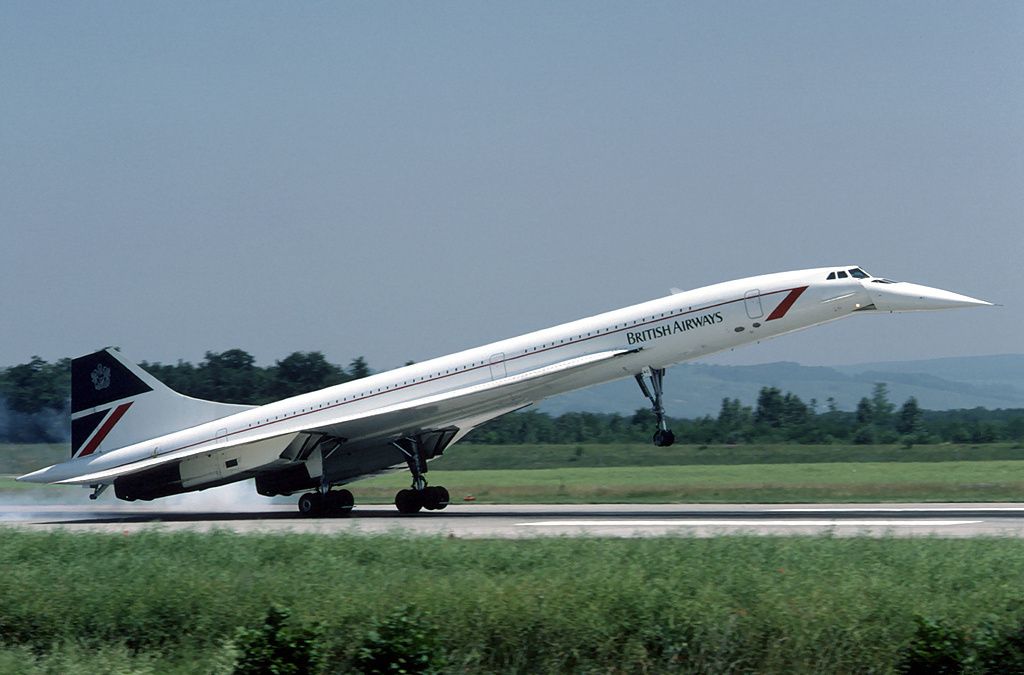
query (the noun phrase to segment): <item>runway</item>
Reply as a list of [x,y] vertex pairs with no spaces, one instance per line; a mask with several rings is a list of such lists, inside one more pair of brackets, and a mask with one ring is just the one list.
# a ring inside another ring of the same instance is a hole
[[741,534],[766,535],[896,536],[932,536],[958,538],[985,536],[1024,537],[1024,504],[1006,503],[998,504],[818,504],[785,505],[775,504],[686,505],[614,504],[588,505],[454,505],[443,511],[402,516],[391,506],[362,506],[347,516],[309,519],[300,516],[291,505],[264,506],[252,511],[211,511],[207,509],[170,508],[156,504],[137,505],[51,504],[0,504],[0,525],[22,529],[131,533],[147,530],[176,531],[228,530],[240,533],[341,533],[376,534],[390,533],[468,538],[514,538],[556,536],[629,537],[672,536],[706,537]]

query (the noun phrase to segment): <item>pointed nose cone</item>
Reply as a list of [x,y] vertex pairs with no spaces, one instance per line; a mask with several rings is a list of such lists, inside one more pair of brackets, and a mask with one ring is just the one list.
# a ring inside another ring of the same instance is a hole
[[927,311],[979,306],[991,306],[992,303],[949,291],[906,282],[880,282],[876,279],[862,283],[877,309],[884,311]]

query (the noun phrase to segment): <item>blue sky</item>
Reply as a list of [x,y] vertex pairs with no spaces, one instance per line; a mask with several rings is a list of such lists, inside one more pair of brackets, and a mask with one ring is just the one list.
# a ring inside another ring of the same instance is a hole
[[136,359],[198,361],[205,351],[242,347],[266,364],[295,350],[319,350],[338,363],[360,354],[379,370],[663,295],[671,287],[689,288],[765,272],[854,262],[879,275],[934,285],[1004,304],[1001,308],[920,315],[860,317],[715,358],[728,364],[788,360],[819,364],[1022,351],[1020,299],[1024,292],[1024,4],[1013,2],[485,3],[7,2],[0,5],[0,365],[77,355],[114,343]]

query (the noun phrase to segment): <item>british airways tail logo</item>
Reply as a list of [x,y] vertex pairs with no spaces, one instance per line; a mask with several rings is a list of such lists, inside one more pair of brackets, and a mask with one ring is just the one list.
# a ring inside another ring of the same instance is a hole
[[110,384],[110,380],[111,372],[110,368],[101,363],[91,372],[91,380],[96,390],[99,391],[107,388]]

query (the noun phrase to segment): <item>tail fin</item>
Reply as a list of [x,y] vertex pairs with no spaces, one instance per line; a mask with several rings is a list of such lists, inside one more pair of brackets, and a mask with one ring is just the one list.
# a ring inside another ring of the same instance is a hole
[[72,360],[71,393],[72,421],[72,458],[108,451],[210,421],[248,409],[252,406],[217,403],[193,398],[179,394],[127,359],[117,350],[110,348]]

